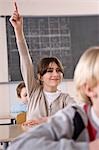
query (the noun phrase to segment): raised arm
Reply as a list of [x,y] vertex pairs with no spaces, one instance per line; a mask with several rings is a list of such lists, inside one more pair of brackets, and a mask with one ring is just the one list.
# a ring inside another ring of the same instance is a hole
[[36,81],[34,77],[34,70],[33,65],[29,52],[25,39],[23,29],[23,20],[22,16],[19,13],[18,8],[16,2],[14,2],[14,11],[10,19],[10,21],[12,25],[14,28],[15,33],[16,37],[17,44],[20,56],[21,70],[21,71],[23,78],[24,81],[27,89],[27,91],[29,94],[29,96],[31,92],[36,84],[35,83]]

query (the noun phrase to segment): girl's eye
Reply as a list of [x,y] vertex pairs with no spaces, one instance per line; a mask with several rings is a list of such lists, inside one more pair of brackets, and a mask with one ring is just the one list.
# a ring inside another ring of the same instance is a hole
[[[47,69],[47,72],[52,73],[54,70],[54,69]],[[59,73],[62,71],[58,68],[56,69],[55,70],[58,74]]]
[[58,73],[62,71],[60,69],[56,69],[57,74]]
[[52,74],[53,70],[54,69],[47,69],[47,72],[51,72]]

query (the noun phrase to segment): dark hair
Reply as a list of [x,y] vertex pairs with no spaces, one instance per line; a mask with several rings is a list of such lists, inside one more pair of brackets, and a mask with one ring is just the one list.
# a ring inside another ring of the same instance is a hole
[[58,58],[54,57],[46,57],[42,59],[41,60],[39,64],[38,63],[37,73],[41,76],[43,76],[47,71],[49,64],[54,62],[55,63],[56,63],[62,73],[64,74],[64,70],[62,64]]
[[20,99],[21,97],[21,95],[20,95],[22,88],[26,87],[24,82],[20,82],[22,83],[19,83],[16,89],[17,95]]

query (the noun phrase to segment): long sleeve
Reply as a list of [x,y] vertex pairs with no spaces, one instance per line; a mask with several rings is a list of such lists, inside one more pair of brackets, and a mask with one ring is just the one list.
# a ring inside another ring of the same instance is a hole
[[28,47],[24,36],[23,32],[15,32],[16,34],[16,39],[19,53],[20,59],[20,63],[21,71],[23,78],[24,81],[27,89],[28,94],[29,92],[29,97],[31,93],[37,84],[35,83],[37,83],[35,78],[34,77],[34,68],[31,57],[30,56]]
[[54,116],[49,119],[48,123],[46,123],[42,125],[40,125],[31,129],[27,132],[22,135],[12,142],[8,150],[13,150],[11,149],[18,150],[28,150],[29,147],[29,150],[88,150],[88,140],[83,132],[83,138],[80,137],[79,141],[76,141],[72,140],[72,136],[74,128],[73,125],[73,121],[74,113],[72,108],[69,109],[65,108],[65,110],[62,110],[60,111]]
[[13,104],[11,108],[11,113],[15,113],[26,112],[27,110],[27,104],[25,104],[22,102],[17,102]]

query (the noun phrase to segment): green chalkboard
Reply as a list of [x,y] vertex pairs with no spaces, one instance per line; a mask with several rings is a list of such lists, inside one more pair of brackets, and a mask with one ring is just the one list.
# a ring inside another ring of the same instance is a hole
[[[84,51],[86,49],[91,46],[99,45],[99,16],[89,16],[84,16],[48,16],[44,17],[44,16],[41,17],[24,16],[24,31],[30,54],[32,58],[35,67],[35,71],[36,73],[37,64],[40,59],[40,58],[48,56],[54,56],[58,57],[61,61],[64,67],[64,78],[67,79],[72,79],[73,77],[73,72],[76,64],[80,56]],[[8,58],[9,83],[11,81],[18,81],[22,80],[21,72],[20,71],[20,67],[19,56],[15,39],[15,35],[12,27],[9,21],[10,16],[6,16],[6,22],[7,38]]]

